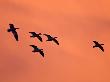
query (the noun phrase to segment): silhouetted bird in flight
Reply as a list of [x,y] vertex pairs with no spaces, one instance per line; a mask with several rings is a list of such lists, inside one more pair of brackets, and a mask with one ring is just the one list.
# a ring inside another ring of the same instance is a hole
[[10,27],[11,28],[6,31],[11,32],[12,32],[16,40],[17,42],[18,40],[18,32],[17,34],[16,29],[20,29],[19,28],[15,28],[13,24],[9,24]]
[[100,44],[96,41],[92,41],[95,43],[95,47],[94,45],[93,48],[98,47],[104,52],[104,48],[101,46],[105,44]]
[[38,52],[44,57],[44,54],[43,49],[41,49],[34,45],[29,45],[35,49],[31,52],[35,52],[33,53]]
[[37,37],[42,43],[42,39],[40,35],[41,35],[43,34],[39,33],[38,34],[34,32],[28,32],[32,34],[32,36],[29,36],[34,38]]
[[47,36],[48,39],[45,41],[54,41],[58,46],[59,44],[59,42],[55,39],[58,37],[53,37],[47,34],[42,34],[46,36]]

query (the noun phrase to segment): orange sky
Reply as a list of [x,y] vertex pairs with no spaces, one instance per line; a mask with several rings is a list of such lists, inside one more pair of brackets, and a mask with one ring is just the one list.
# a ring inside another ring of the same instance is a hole
[[[53,0],[1,0],[0,3],[0,36],[1,34],[0,47],[1,51],[0,52],[0,82],[110,82],[110,35],[110,1],[108,0]],[[49,42],[45,42],[46,38],[46,37],[42,36],[44,41],[43,43],[40,42],[36,39],[30,39],[30,34],[27,32],[32,31],[50,34],[54,36],[58,36],[58,39],[60,43],[59,47],[53,43]],[[15,41],[11,34],[6,31],[9,26],[8,25],[9,23],[14,23],[17,28],[21,28],[18,30],[20,42]],[[32,48],[28,45],[33,44],[40,46],[39,47],[44,49],[45,55],[46,53],[45,58],[43,58],[37,53],[35,54],[31,52]],[[100,42],[100,43],[104,43],[105,52],[104,53],[98,49],[93,49],[92,46],[94,45],[93,40],[96,40]]]

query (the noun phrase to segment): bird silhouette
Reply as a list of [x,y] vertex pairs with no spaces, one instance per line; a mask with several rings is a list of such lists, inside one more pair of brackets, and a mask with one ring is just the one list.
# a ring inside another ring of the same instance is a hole
[[37,34],[36,32],[28,32],[32,34],[33,35],[29,37],[35,38],[36,36],[42,43],[42,39],[40,35],[43,35],[40,33]]
[[96,41],[92,41],[95,43],[95,47],[94,45],[93,48],[98,47],[104,52],[104,48],[101,46],[105,44],[100,44]]
[[38,52],[42,55],[43,58],[44,56],[44,54],[43,49],[41,49],[34,45],[29,45],[35,49],[31,52],[35,52],[33,53]]
[[18,32],[17,34],[16,29],[20,29],[19,28],[15,28],[13,24],[9,24],[10,28],[6,31],[8,32],[12,32],[14,36],[14,37],[16,40],[17,42],[18,40]]
[[43,35],[47,36],[48,39],[45,41],[54,41],[58,46],[59,44],[59,42],[55,39],[58,37],[52,37],[52,36],[47,34],[43,34]]

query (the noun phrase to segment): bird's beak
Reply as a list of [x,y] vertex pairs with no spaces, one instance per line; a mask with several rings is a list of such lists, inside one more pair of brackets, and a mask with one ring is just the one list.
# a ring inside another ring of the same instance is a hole
[[42,35],[40,32],[39,35]]

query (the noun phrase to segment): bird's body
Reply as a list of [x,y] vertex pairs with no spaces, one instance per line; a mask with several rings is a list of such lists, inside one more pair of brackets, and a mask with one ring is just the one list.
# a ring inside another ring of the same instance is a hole
[[44,54],[43,49],[41,49],[34,45],[29,45],[35,49],[31,52],[35,52],[33,53],[38,52],[44,57]]
[[47,34],[42,34],[46,36],[47,36],[48,39],[45,41],[54,41],[58,46],[59,44],[59,42],[55,39],[58,37],[53,37]]
[[92,41],[95,43],[95,47],[94,45],[93,48],[98,47],[104,52],[104,48],[101,46],[105,44],[100,44],[96,41]]
[[28,32],[32,34],[32,36],[29,36],[34,38],[37,37],[42,43],[42,39],[40,35],[41,35],[43,34],[39,33],[38,34],[34,32]]
[[11,28],[6,31],[11,32],[12,32],[16,40],[17,42],[18,40],[18,32],[17,34],[16,29],[20,29],[19,28],[15,28],[13,24],[9,24],[10,27]]

